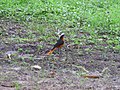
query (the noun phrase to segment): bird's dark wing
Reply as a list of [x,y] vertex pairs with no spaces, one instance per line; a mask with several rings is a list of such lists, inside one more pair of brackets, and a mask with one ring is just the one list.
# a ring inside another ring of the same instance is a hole
[[60,38],[54,46],[54,48],[58,47],[64,44],[64,40],[63,42]]

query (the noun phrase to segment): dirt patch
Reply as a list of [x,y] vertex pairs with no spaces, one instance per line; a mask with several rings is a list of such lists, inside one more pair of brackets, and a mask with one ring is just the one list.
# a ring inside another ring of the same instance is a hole
[[[68,44],[71,42],[66,42],[65,46],[62,50],[62,56],[60,57],[56,51],[53,55],[49,56],[44,55],[46,50],[47,50],[49,45],[45,42],[43,41],[39,41],[39,38],[34,39],[29,36],[33,34],[36,38],[38,36],[38,32],[36,31],[37,32],[30,30],[28,31],[23,25],[13,22],[12,22],[1,20],[0,25],[0,90],[120,90],[120,53],[117,53],[108,49],[103,48],[103,49],[96,48],[96,45],[92,43],[88,43],[88,44],[82,46],[76,45],[72,45]],[[83,75],[97,75],[100,77],[96,79],[94,78],[84,78]],[[30,67],[34,65],[38,65],[42,68],[39,70],[35,70]],[[98,44],[97,47],[104,47],[107,45],[105,44]],[[41,49],[39,45],[43,45]],[[71,47],[66,47],[69,46]]]

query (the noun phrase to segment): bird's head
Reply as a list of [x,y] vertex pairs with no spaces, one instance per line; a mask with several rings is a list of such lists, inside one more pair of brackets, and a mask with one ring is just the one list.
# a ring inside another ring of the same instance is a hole
[[60,39],[63,39],[64,35],[64,34],[63,32],[60,36]]

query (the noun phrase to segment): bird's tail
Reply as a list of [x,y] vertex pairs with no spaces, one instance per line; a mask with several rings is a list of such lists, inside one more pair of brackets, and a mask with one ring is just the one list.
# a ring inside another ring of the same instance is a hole
[[51,49],[48,53],[47,51],[47,55],[49,55],[53,53],[55,49],[56,51],[56,48],[55,48]]

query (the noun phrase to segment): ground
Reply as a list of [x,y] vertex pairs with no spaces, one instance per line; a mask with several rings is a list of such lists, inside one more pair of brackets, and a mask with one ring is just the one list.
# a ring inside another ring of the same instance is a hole
[[[120,53],[113,50],[109,48],[105,49],[107,45],[106,43],[102,44],[97,43],[97,45],[91,42],[88,43],[80,46],[81,45],[73,44],[69,44],[72,43],[68,40],[69,42],[65,41],[65,45],[62,49],[62,53],[60,56],[56,50],[52,55],[48,56],[45,55],[45,52],[51,48],[53,46],[48,43],[44,42],[43,40],[39,40],[37,37],[40,34],[36,31],[32,31],[32,30],[27,31],[24,25],[18,23],[2,20],[1,19],[0,26],[0,90],[120,90]],[[99,76],[96,78],[86,78],[83,76],[88,76],[86,75]],[[36,38],[31,39],[29,35],[28,36],[28,32],[32,32],[30,33],[36,37]],[[31,68],[35,65],[39,65],[42,69]],[[85,33],[83,32],[77,35],[80,37]],[[89,34],[85,34],[88,36],[89,38]],[[86,41],[86,39],[82,41]]]

